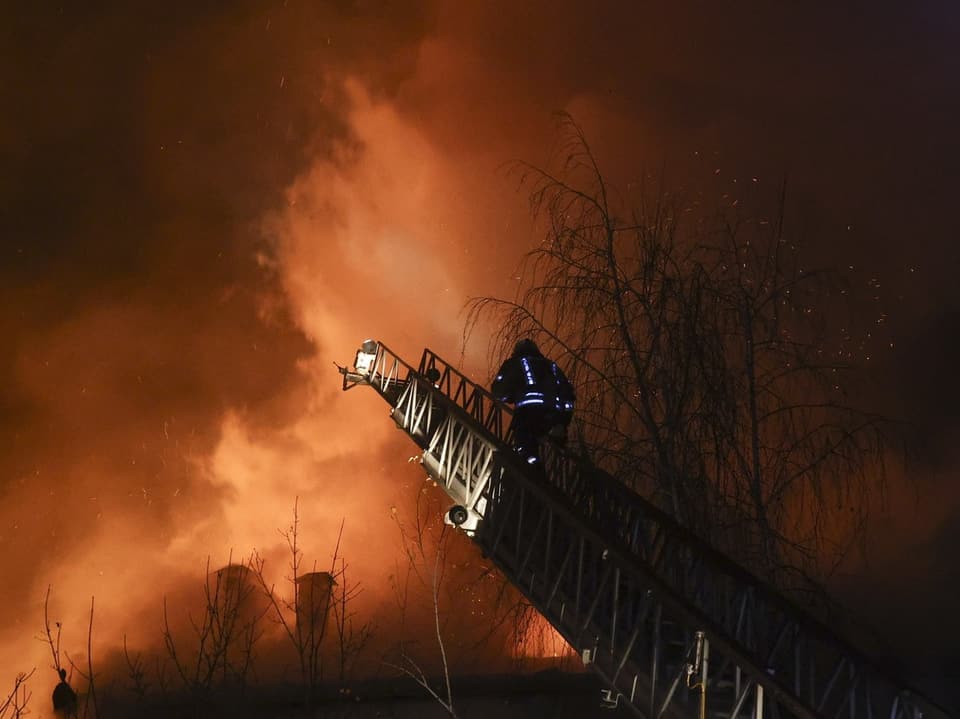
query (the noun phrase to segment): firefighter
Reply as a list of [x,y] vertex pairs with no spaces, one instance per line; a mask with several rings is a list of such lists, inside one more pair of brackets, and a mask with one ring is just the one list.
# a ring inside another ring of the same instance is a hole
[[515,448],[528,464],[536,464],[539,460],[538,446],[540,441],[548,435],[561,443],[565,440],[567,427],[572,417],[575,399],[573,387],[557,365],[543,356],[534,342],[529,339],[523,339],[516,343],[513,353],[502,365],[492,384],[492,393],[497,399],[514,405],[512,428]]

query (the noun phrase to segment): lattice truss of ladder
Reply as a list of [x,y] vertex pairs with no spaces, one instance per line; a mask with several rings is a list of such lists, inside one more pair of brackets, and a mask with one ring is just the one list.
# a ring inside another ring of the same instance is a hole
[[543,471],[539,473],[517,461],[509,443],[510,409],[427,349],[416,370],[379,342],[366,341],[352,369],[342,368],[344,390],[361,383],[372,387],[392,406],[391,416],[422,450],[423,466],[464,513],[455,521],[608,685],[607,699],[626,703],[638,715],[648,717],[757,718],[940,719],[948,716],[942,709],[872,665],[868,659],[811,616],[609,476],[547,443],[542,447]]

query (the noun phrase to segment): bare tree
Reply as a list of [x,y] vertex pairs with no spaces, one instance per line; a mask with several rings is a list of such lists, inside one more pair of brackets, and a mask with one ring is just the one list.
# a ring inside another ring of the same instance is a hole
[[185,651],[179,646],[170,624],[166,596],[164,600],[164,626],[163,633],[166,650],[176,672],[185,687],[198,696],[207,695],[215,686],[235,682],[243,691],[252,665],[254,647],[261,634],[259,623],[266,611],[255,606],[252,602],[256,592],[249,563],[233,564],[232,560],[221,570],[211,573],[209,557],[204,585],[204,607],[198,620],[190,615],[189,620],[195,641],[194,647]]
[[[99,716],[99,708],[96,691],[95,675],[93,666],[92,649],[92,637],[94,613],[94,597],[91,598],[86,651],[86,673],[82,670],[66,651],[63,652],[72,669],[87,682],[87,690],[83,695],[84,701],[83,710],[80,716],[84,719],[91,715],[94,719]],[[55,622],[56,636],[52,633],[49,615],[49,604],[52,587],[48,585],[44,602],[44,635],[43,639],[50,649],[53,661],[53,667],[61,679],[65,681],[66,673],[61,660],[61,641],[62,625],[60,621]],[[74,700],[77,696],[70,690],[70,693]]]
[[370,622],[358,623],[357,614],[353,607],[355,601],[363,589],[359,582],[350,582],[347,573],[348,565],[344,559],[340,557],[340,565],[334,576],[336,581],[333,586],[332,604],[337,638],[339,677],[341,681],[346,680],[355,661],[367,646],[375,630],[375,625]]
[[334,573],[338,562],[343,525],[341,526],[332,559],[330,572],[318,572],[315,561],[312,572],[305,574],[301,571],[303,552],[299,543],[300,523],[298,497],[294,503],[292,524],[287,530],[281,531],[290,552],[290,574],[287,578],[290,588],[291,596],[287,598],[278,598],[273,585],[268,585],[264,572],[265,560],[255,552],[252,562],[254,574],[272,609],[273,618],[283,629],[296,652],[308,706],[312,705],[318,687],[323,678],[323,658],[322,651],[327,633],[327,619],[335,580]]
[[[403,556],[389,577],[399,615],[400,638],[385,655],[383,664],[412,679],[449,712],[454,708],[451,678],[455,672],[478,668],[487,672],[496,666],[515,671],[527,668],[521,652],[539,647],[545,651],[545,620],[503,576],[493,563],[477,556],[476,550],[462,534],[452,531],[443,521],[443,501],[435,490],[436,482],[428,476],[408,515],[395,507],[390,511],[399,533]],[[563,654],[565,643],[555,649],[557,654]],[[455,623],[456,631],[447,630],[452,619]]]
[[14,681],[14,685],[12,689],[0,703],[0,719],[19,719],[29,713],[27,710],[27,706],[32,696],[32,692],[28,690],[27,682],[35,672],[35,668],[27,673],[18,673]]
[[832,533],[841,519],[848,538],[861,536],[873,489],[882,490],[882,458],[888,443],[881,416],[857,410],[848,388],[854,367],[850,357],[831,349],[825,302],[831,273],[801,268],[798,243],[785,240],[784,195],[781,191],[773,220],[742,217],[740,210],[697,211],[661,186],[630,203],[609,187],[580,127],[566,114],[561,119],[556,173],[520,162],[517,169],[530,191],[532,213],[546,224],[544,240],[521,259],[521,289],[515,299],[475,298],[469,305],[467,336],[482,317],[495,318],[500,330],[490,348],[499,357],[519,337],[534,337],[548,354],[566,365],[577,388],[578,404],[574,428],[582,452],[637,491],[647,495],[690,528],[781,584],[790,583],[789,574],[817,572],[824,559],[836,561],[848,545],[833,542]]
[[[81,716],[85,719],[90,715],[91,706],[94,718],[99,717],[99,707],[97,697],[92,654],[92,636],[94,612],[94,598],[91,597],[87,642],[86,671],[81,670],[69,655],[65,652],[71,667],[77,671],[78,675],[87,682],[87,690],[84,696],[83,710]],[[60,627],[58,622],[58,644]],[[49,637],[49,628],[46,629]]]
[[44,602],[44,639],[51,651],[53,662],[53,667],[58,674],[62,666],[60,657],[61,645],[61,638],[62,626],[59,621],[55,622],[56,630],[56,638],[52,635],[49,614],[49,603],[52,587],[48,584]]
[[161,696],[166,697],[169,693],[171,688],[168,671],[167,658],[157,655],[155,658],[157,686]]
[[717,348],[715,361],[701,370],[711,381],[716,410],[710,422],[723,430],[699,447],[713,468],[709,485],[723,505],[734,508],[733,519],[753,531],[746,544],[757,549],[765,561],[781,563],[773,569],[792,571],[826,560],[839,561],[846,550],[831,527],[841,516],[849,542],[862,537],[870,507],[885,488],[883,458],[891,443],[889,419],[858,406],[863,368],[851,348],[851,317],[832,329],[826,315],[839,316],[846,308],[830,299],[847,294],[836,271],[801,267],[799,247],[784,236],[785,190],[782,186],[772,222],[744,216],[736,207],[717,213],[698,264],[708,276],[705,305],[713,309],[706,325]]
[[423,663],[412,654],[417,642],[402,637],[395,647],[391,658],[383,660],[385,665],[410,678],[425,690],[452,717],[457,717],[453,699],[450,665],[444,636],[446,624],[440,608],[440,589],[443,579],[446,542],[448,535],[446,525],[442,524],[433,549],[432,562],[429,558],[430,551],[426,530],[418,502],[413,531],[409,530],[394,516],[400,531],[408,561],[402,580],[399,566],[391,579],[401,617],[401,627],[405,621],[410,599],[410,580],[413,575],[429,588],[432,605],[433,631],[437,649],[439,653],[443,687],[438,689],[433,686],[423,667]]
[[123,649],[124,659],[127,669],[127,673],[131,683],[131,688],[137,700],[141,702],[145,700],[149,687],[146,677],[146,669],[141,655],[139,652],[134,655],[131,654],[127,644],[127,638],[125,633],[123,639]]

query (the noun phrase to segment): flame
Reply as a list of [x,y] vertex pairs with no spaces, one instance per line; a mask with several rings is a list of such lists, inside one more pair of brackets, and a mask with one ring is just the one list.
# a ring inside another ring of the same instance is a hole
[[577,658],[577,653],[555,628],[540,613],[532,612],[526,622],[524,631],[517,635],[513,648],[513,657],[518,660],[531,659],[551,660],[558,664],[571,665],[570,658]]
[[[181,599],[202,586],[205,568],[242,560],[255,550],[265,558],[269,582],[283,586],[288,552],[279,530],[289,527],[294,499],[299,498],[305,560],[325,571],[342,520],[342,550],[355,577],[367,587],[359,610],[372,616],[391,601],[383,578],[395,569],[396,526],[390,512],[422,484],[422,470],[406,462],[409,446],[388,421],[388,409],[373,392],[342,393],[331,361],[349,361],[360,339],[379,336],[415,362],[424,344],[456,358],[461,336],[460,312],[466,296],[483,278],[472,263],[462,261],[483,225],[472,221],[466,198],[480,196],[474,184],[461,182],[463,171],[389,103],[373,101],[357,81],[347,81],[344,91],[353,135],[311,165],[286,191],[286,207],[263,218],[262,229],[272,247],[256,257],[258,273],[281,290],[255,295],[257,320],[268,327],[280,324],[286,312],[313,349],[298,358],[292,376],[277,377],[285,390],[259,409],[227,405],[213,434],[204,436],[182,416],[170,414],[152,427],[120,427],[116,438],[105,438],[94,459],[74,461],[61,486],[85,504],[81,528],[70,534],[70,543],[45,560],[26,589],[32,601],[0,639],[0,674],[51,665],[50,649],[33,637],[42,629],[42,603],[51,584],[50,617],[62,623],[64,644],[73,656],[84,656],[91,597],[95,598],[92,639],[94,660],[113,652],[125,635],[131,648],[156,647],[161,639],[163,595]],[[148,310],[106,309],[43,339],[70,360],[84,358],[75,348],[109,339],[124,328],[157,324]],[[55,376],[24,359],[20,370],[23,384],[55,405],[76,390],[68,376]],[[80,391],[92,407],[111,413],[123,399],[115,379],[103,374],[100,384]],[[131,449],[112,471],[124,474],[125,497],[99,478],[123,445]],[[181,353],[183,334],[173,321],[161,329],[167,354]],[[215,384],[219,365],[245,361],[243,357],[198,355]],[[142,366],[142,358],[130,351],[114,360],[115,367]],[[226,304],[236,300],[240,287],[219,298]],[[251,353],[270,353],[271,347],[251,347]]]
[[[63,246],[121,249],[133,256],[129,267],[103,255],[67,254],[106,276],[92,291],[77,292],[71,281],[90,279],[56,267],[27,276],[37,287],[5,293],[0,321],[13,323],[9,383],[16,388],[0,510],[0,538],[5,549],[0,630],[0,681],[36,665],[38,682],[51,680],[49,649],[38,640],[48,585],[51,621],[62,621],[64,648],[82,662],[93,597],[93,656],[100,661],[127,636],[131,646],[148,649],[160,643],[163,595],[182,604],[203,585],[207,559],[217,567],[257,551],[266,559],[270,582],[283,586],[287,556],[284,538],[295,496],[300,498],[305,562],[325,570],[341,519],[346,518],[342,549],[366,590],[359,610],[371,616],[392,604],[385,577],[395,570],[396,530],[391,507],[406,507],[422,488],[422,472],[406,462],[411,445],[391,427],[384,403],[371,392],[340,393],[332,361],[346,362],[361,339],[372,335],[413,360],[426,344],[480,379],[485,364],[474,348],[461,356],[462,304],[470,295],[514,296],[512,269],[533,236],[524,195],[500,169],[512,157],[540,163],[550,137],[550,111],[566,108],[582,121],[617,185],[644,184],[643,166],[661,166],[660,145],[674,148],[671,163],[692,148],[733,177],[729,154],[768,158],[757,172],[781,173],[783,150],[761,144],[769,117],[727,112],[745,123],[739,143],[691,101],[708,66],[707,86],[730,68],[673,52],[672,34],[649,22],[647,42],[604,42],[629,54],[601,66],[579,11],[486,10],[441,2],[428,17],[403,6],[384,22],[335,15],[334,4],[303,3],[227,16],[212,12],[185,17],[175,36],[145,33],[144,63],[107,82],[100,70],[113,68],[117,42],[129,42],[127,17],[112,15],[44,26],[59,43],[42,62],[13,63],[24,89],[43,88],[3,136],[41,139],[30,152],[10,152],[12,161],[31,165],[44,144],[63,154],[75,133],[106,153],[126,149],[139,188],[96,185],[61,225],[42,226],[68,237]],[[926,534],[957,505],[947,480],[924,518],[899,520],[897,538]],[[258,253],[222,215],[236,215],[263,195],[282,198],[280,209],[257,213]],[[42,204],[81,189],[44,176]],[[549,655],[556,639],[514,649],[514,656]],[[693,24],[705,47],[722,35],[712,23]],[[613,20],[607,29],[631,37],[637,24]],[[663,82],[660,58],[670,56],[676,82]],[[119,217],[115,243],[93,243]],[[859,184],[841,176],[833,181],[845,198]],[[548,24],[534,33],[514,32],[531,19]],[[95,49],[91,63],[76,62],[78,46]],[[896,491],[890,504],[911,503],[910,491]],[[291,182],[287,169],[302,159],[307,165]],[[686,28],[686,10],[663,16]],[[308,143],[300,130],[308,124],[320,128]],[[84,179],[95,154],[80,154]],[[261,183],[237,183],[239,176],[269,178]],[[32,709],[43,717],[40,689]],[[39,153],[58,169],[61,157]],[[837,169],[827,146],[825,168]],[[668,163],[673,177],[686,168]]]

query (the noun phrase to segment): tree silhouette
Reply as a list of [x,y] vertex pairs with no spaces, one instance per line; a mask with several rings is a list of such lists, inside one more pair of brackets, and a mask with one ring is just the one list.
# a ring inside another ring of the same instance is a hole
[[662,185],[630,204],[607,184],[582,130],[569,115],[562,115],[553,171],[518,162],[514,168],[530,191],[531,213],[545,224],[544,240],[520,260],[521,289],[513,300],[480,296],[468,304],[467,336],[486,318],[499,328],[491,345],[491,356],[502,356],[519,337],[531,337],[567,369],[577,388],[578,404],[574,428],[582,451],[629,486],[651,498],[688,527],[782,586],[808,583],[810,573],[823,577],[861,533],[874,493],[883,493],[883,456],[889,444],[885,418],[856,408],[857,362],[829,325],[841,296],[836,273],[802,268],[798,241],[785,238],[785,187],[774,197],[772,219],[747,216],[737,202],[706,209],[700,200],[686,204]]

